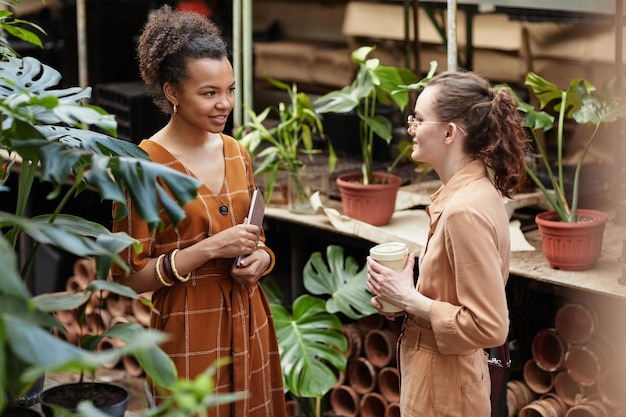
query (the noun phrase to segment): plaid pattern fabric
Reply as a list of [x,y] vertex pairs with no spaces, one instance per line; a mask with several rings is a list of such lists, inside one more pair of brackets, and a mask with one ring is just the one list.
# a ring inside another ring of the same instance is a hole
[[[269,305],[261,286],[245,287],[233,282],[228,272],[234,259],[219,259],[209,261],[193,272],[190,280],[185,283],[177,282],[171,287],[163,287],[154,292],[151,326],[173,336],[162,347],[174,361],[180,376],[192,379],[220,358],[231,357],[232,363],[219,369],[216,375],[217,392],[248,392],[247,399],[208,410],[209,416],[222,417],[281,417],[286,415],[282,376],[277,342]],[[203,185],[196,200],[185,205],[186,217],[176,229],[163,213],[164,229],[151,232],[130,204],[128,217],[114,224],[114,231],[126,231],[143,245],[143,252],[136,254],[130,248],[121,254],[133,272],[145,267],[148,260],[177,248],[184,248],[243,221],[247,214],[253,182],[252,166],[249,155],[241,145],[231,137],[224,135],[225,181],[219,196]],[[193,175],[161,146],[151,141],[143,141],[140,145],[153,160],[185,173]],[[218,209],[223,205],[229,206],[228,214],[222,215]],[[165,394],[156,392],[156,386],[151,386],[157,401]],[[113,268],[113,275],[123,273],[119,268]]]

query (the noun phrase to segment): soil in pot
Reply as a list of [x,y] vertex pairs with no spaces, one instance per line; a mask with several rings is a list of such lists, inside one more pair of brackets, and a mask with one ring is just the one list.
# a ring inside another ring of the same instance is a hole
[[106,414],[116,417],[123,417],[130,398],[130,394],[128,390],[122,387],[116,385],[105,383],[95,383],[88,382],[80,383],[62,384],[48,389],[43,392],[40,397],[40,401],[43,412],[46,417],[53,417],[52,405],[59,406],[74,412],[79,402],[86,399],[90,399],[96,407]]

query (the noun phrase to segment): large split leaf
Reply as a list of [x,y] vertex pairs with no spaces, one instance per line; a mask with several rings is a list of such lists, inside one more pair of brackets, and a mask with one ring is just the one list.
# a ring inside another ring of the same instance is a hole
[[302,295],[294,301],[292,315],[281,304],[272,304],[271,307],[276,327],[286,388],[295,395],[299,397],[320,397],[327,393],[337,381],[337,370],[344,371],[346,366],[347,360],[343,353],[347,350],[347,339],[344,333],[342,324],[336,315],[327,312],[323,300],[309,295]]
[[378,312],[370,303],[371,295],[367,288],[367,272],[364,264],[360,267],[353,257],[344,257],[343,247],[336,245],[328,245],[326,252],[327,263],[325,263],[321,253],[317,252],[313,253],[306,264],[303,271],[303,280],[306,291],[318,295],[331,295],[326,302],[326,309],[332,313],[342,313],[352,319],[358,319]]

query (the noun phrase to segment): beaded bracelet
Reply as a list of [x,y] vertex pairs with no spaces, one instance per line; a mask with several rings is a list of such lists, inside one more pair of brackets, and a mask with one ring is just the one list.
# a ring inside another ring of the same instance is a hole
[[169,257],[171,268],[174,275],[178,280],[182,282],[186,282],[190,279],[191,275],[191,271],[185,276],[184,277],[179,274],[176,268],[175,263],[175,255],[181,250],[177,249],[175,249],[170,253]]
[[163,285],[167,287],[173,286],[174,282],[169,282],[165,280],[161,273],[160,268],[163,262],[163,260],[165,256],[165,254],[161,254],[157,259],[155,265],[155,274],[158,281]]
[[273,269],[275,265],[275,256],[272,250],[268,247],[264,245],[258,245],[256,250],[262,250],[266,252],[270,255],[270,263],[269,265],[263,273],[262,276],[265,276],[269,274]]

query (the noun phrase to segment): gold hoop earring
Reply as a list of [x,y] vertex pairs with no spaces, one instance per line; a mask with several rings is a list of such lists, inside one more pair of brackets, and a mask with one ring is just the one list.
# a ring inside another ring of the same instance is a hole
[[178,108],[177,104],[174,104],[173,107],[173,113],[176,114],[178,109]]

